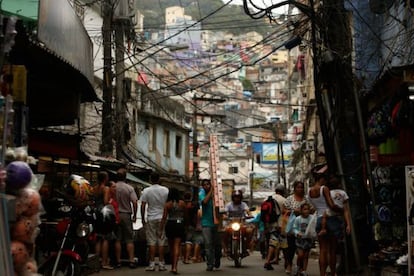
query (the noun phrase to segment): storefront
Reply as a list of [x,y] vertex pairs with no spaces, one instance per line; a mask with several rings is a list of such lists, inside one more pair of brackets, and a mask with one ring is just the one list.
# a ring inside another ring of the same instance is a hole
[[[4,167],[5,148],[25,147],[31,155],[31,145],[35,153],[40,155],[40,150],[50,155],[52,151],[65,151],[65,155],[75,156],[79,163],[78,136],[71,142],[61,137],[55,136],[46,143],[39,133],[32,133],[31,130],[41,127],[64,125],[73,125],[79,117],[80,103],[99,100],[93,86],[93,58],[92,43],[81,21],[68,1],[62,0],[3,0],[0,7],[3,21],[5,39],[2,43],[1,64],[1,91],[7,103],[12,104],[11,108],[15,111],[5,123],[2,132],[3,157],[1,161]],[[9,248],[17,242],[10,235],[20,218],[11,216],[15,211],[12,199],[6,209],[2,203],[1,220],[9,223],[3,223],[0,229],[0,241],[2,248]],[[16,259],[12,258],[10,252],[6,250],[0,256],[0,266],[7,275],[19,275],[24,272],[17,272]],[[21,248],[32,254],[28,249],[34,240],[25,241],[26,248]],[[39,163],[31,167],[36,171]],[[2,193],[2,198],[12,198]],[[58,160],[60,156],[54,155],[53,159]]]
[[413,257],[411,244],[406,242],[410,236],[407,218],[410,212],[408,201],[411,197],[410,179],[407,175],[414,162],[414,103],[413,99],[414,79],[409,78],[414,73],[412,65],[407,67],[394,68],[385,74],[374,88],[373,96],[368,99],[367,130],[367,135],[370,151],[375,205],[373,207],[374,238],[377,246],[376,251],[369,256],[371,269],[377,271],[385,270],[398,273],[404,273],[410,265],[409,256]]

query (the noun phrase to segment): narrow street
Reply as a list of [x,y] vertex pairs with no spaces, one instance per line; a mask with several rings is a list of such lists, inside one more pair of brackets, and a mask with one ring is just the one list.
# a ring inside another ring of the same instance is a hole
[[[222,258],[221,268],[212,272],[206,272],[206,263],[183,264],[180,260],[178,267],[179,274],[184,275],[210,275],[214,274],[215,276],[224,275],[228,276],[229,275],[245,276],[250,275],[286,275],[283,265],[283,258],[279,265],[273,265],[274,270],[267,270],[263,268],[264,261],[261,257],[260,252],[256,251],[253,254],[243,259],[241,268],[235,268],[233,262],[226,258]],[[101,270],[99,273],[91,274],[94,275],[110,276],[115,275],[122,275],[126,276],[131,275],[141,275],[145,274],[152,275],[161,273],[164,274],[173,275],[169,271],[171,265],[167,265],[167,271],[163,272],[146,272],[144,266],[140,266],[135,269],[131,269],[125,266],[120,269],[112,270]],[[312,275],[314,276],[319,275],[318,262],[317,255],[313,254],[309,260],[308,271],[308,275]]]

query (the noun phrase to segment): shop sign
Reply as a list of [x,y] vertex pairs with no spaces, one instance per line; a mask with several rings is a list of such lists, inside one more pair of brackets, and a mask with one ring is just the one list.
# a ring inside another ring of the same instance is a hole
[[414,71],[412,70],[404,70],[403,73],[403,81],[407,83],[414,83]]
[[[27,79],[27,71],[25,65],[5,65],[2,72],[4,76],[1,84],[1,88],[3,95],[9,94],[13,94],[13,102],[20,102],[26,104]],[[10,76],[9,80],[5,80],[5,76]]]

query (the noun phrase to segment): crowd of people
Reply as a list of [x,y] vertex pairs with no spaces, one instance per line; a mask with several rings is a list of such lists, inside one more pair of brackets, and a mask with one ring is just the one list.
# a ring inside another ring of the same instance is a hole
[[[292,184],[293,189],[292,193],[284,197],[283,187],[277,187],[273,198],[283,207],[277,225],[277,231],[272,229],[266,237],[268,249],[265,259],[264,268],[268,270],[273,270],[272,264],[279,264],[279,250],[283,252],[285,273],[289,275],[307,275],[307,268],[310,251],[317,243],[319,247],[319,268],[321,276],[327,275],[328,267],[330,275],[337,275],[337,256],[342,254],[337,246],[344,241],[345,235],[351,234],[351,220],[347,193],[341,188],[339,175],[329,174],[326,164],[312,168],[312,183],[306,193],[304,181],[296,181]],[[296,255],[296,264],[293,263]]]
[[[174,188],[168,188],[160,184],[160,175],[154,172],[150,178],[151,186],[144,189],[139,197],[137,193],[132,186],[126,183],[127,170],[122,168],[117,171],[116,181],[112,181],[106,171],[98,172],[97,181],[92,190],[93,201],[97,209],[103,209],[110,205],[115,217],[115,224],[109,228],[107,226],[96,229],[97,237],[95,245],[95,253],[100,257],[102,269],[112,270],[122,266],[122,247],[124,245],[128,260],[128,266],[132,269],[137,267],[137,262],[135,256],[135,250],[133,224],[137,218],[137,212],[140,212],[145,235],[145,239],[148,250],[148,265],[145,271],[166,271],[166,250],[168,250],[171,267],[170,273],[178,274],[178,265],[180,258],[184,264],[207,261],[207,270],[212,270],[212,267],[218,268],[220,264],[221,253],[214,253],[214,248],[221,248],[219,232],[213,217],[212,189],[210,181],[204,181],[198,197],[191,192],[185,192],[183,198],[181,192]],[[112,261],[110,260],[109,245],[112,240],[115,250]],[[142,202],[138,210],[138,198]],[[204,242],[205,240],[209,241],[212,237],[214,242]]]
[[[344,190],[340,189],[340,178],[336,175],[328,175],[327,165],[315,167],[312,171],[313,180],[307,190],[303,181],[295,181],[292,185],[292,193],[288,194],[284,185],[280,184],[276,186],[275,193],[272,197],[277,207],[278,221],[264,224],[260,217],[260,212],[253,216],[249,207],[243,200],[242,191],[233,190],[231,201],[225,205],[225,214],[218,214],[214,207],[214,188],[210,180],[203,179],[197,194],[191,191],[183,193],[176,189],[161,185],[159,175],[155,173],[151,175],[151,186],[144,189],[140,197],[141,207],[138,211],[138,196],[134,189],[126,183],[126,169],[120,169],[117,173],[117,181],[110,181],[107,172],[98,173],[98,182],[94,188],[95,202],[102,206],[110,204],[116,213],[116,226],[111,233],[99,233],[95,252],[101,256],[102,269],[112,269],[121,266],[121,246],[125,245],[130,269],[137,266],[134,255],[133,225],[140,210],[148,251],[148,265],[145,271],[166,271],[166,251],[168,249],[171,273],[178,274],[178,265],[181,259],[183,264],[205,262],[207,272],[220,268],[222,257],[229,254],[229,250],[226,246],[231,233],[222,227],[225,220],[234,216],[246,218],[246,224],[244,230],[247,236],[247,242],[242,254],[249,255],[249,251],[256,249],[258,243],[266,270],[272,270],[274,264],[281,264],[281,253],[285,272],[289,275],[307,275],[307,266],[311,248],[317,243],[319,247],[319,263],[320,275],[325,276],[329,267],[330,275],[336,275],[338,245],[351,230],[351,221],[348,203],[348,196]],[[109,261],[108,242],[111,238],[115,240],[115,260]]]

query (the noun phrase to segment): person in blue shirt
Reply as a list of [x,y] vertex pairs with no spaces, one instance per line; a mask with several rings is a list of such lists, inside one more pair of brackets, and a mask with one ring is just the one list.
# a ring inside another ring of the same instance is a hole
[[207,271],[213,271],[214,268],[220,268],[221,254],[222,249],[221,246],[221,241],[220,236],[218,230],[218,225],[214,219],[214,206],[213,202],[214,190],[213,186],[211,185],[211,181],[207,179],[203,179],[201,182],[202,187],[199,192],[199,204],[200,204],[202,213],[201,218],[201,224],[203,237],[204,241],[206,262],[207,264]]
[[246,220],[247,223],[253,223],[258,231],[258,239],[260,252],[262,256],[262,259],[265,259],[267,254],[267,249],[266,236],[264,232],[265,228],[265,224],[264,223],[261,219],[261,212],[259,212],[251,219]]

